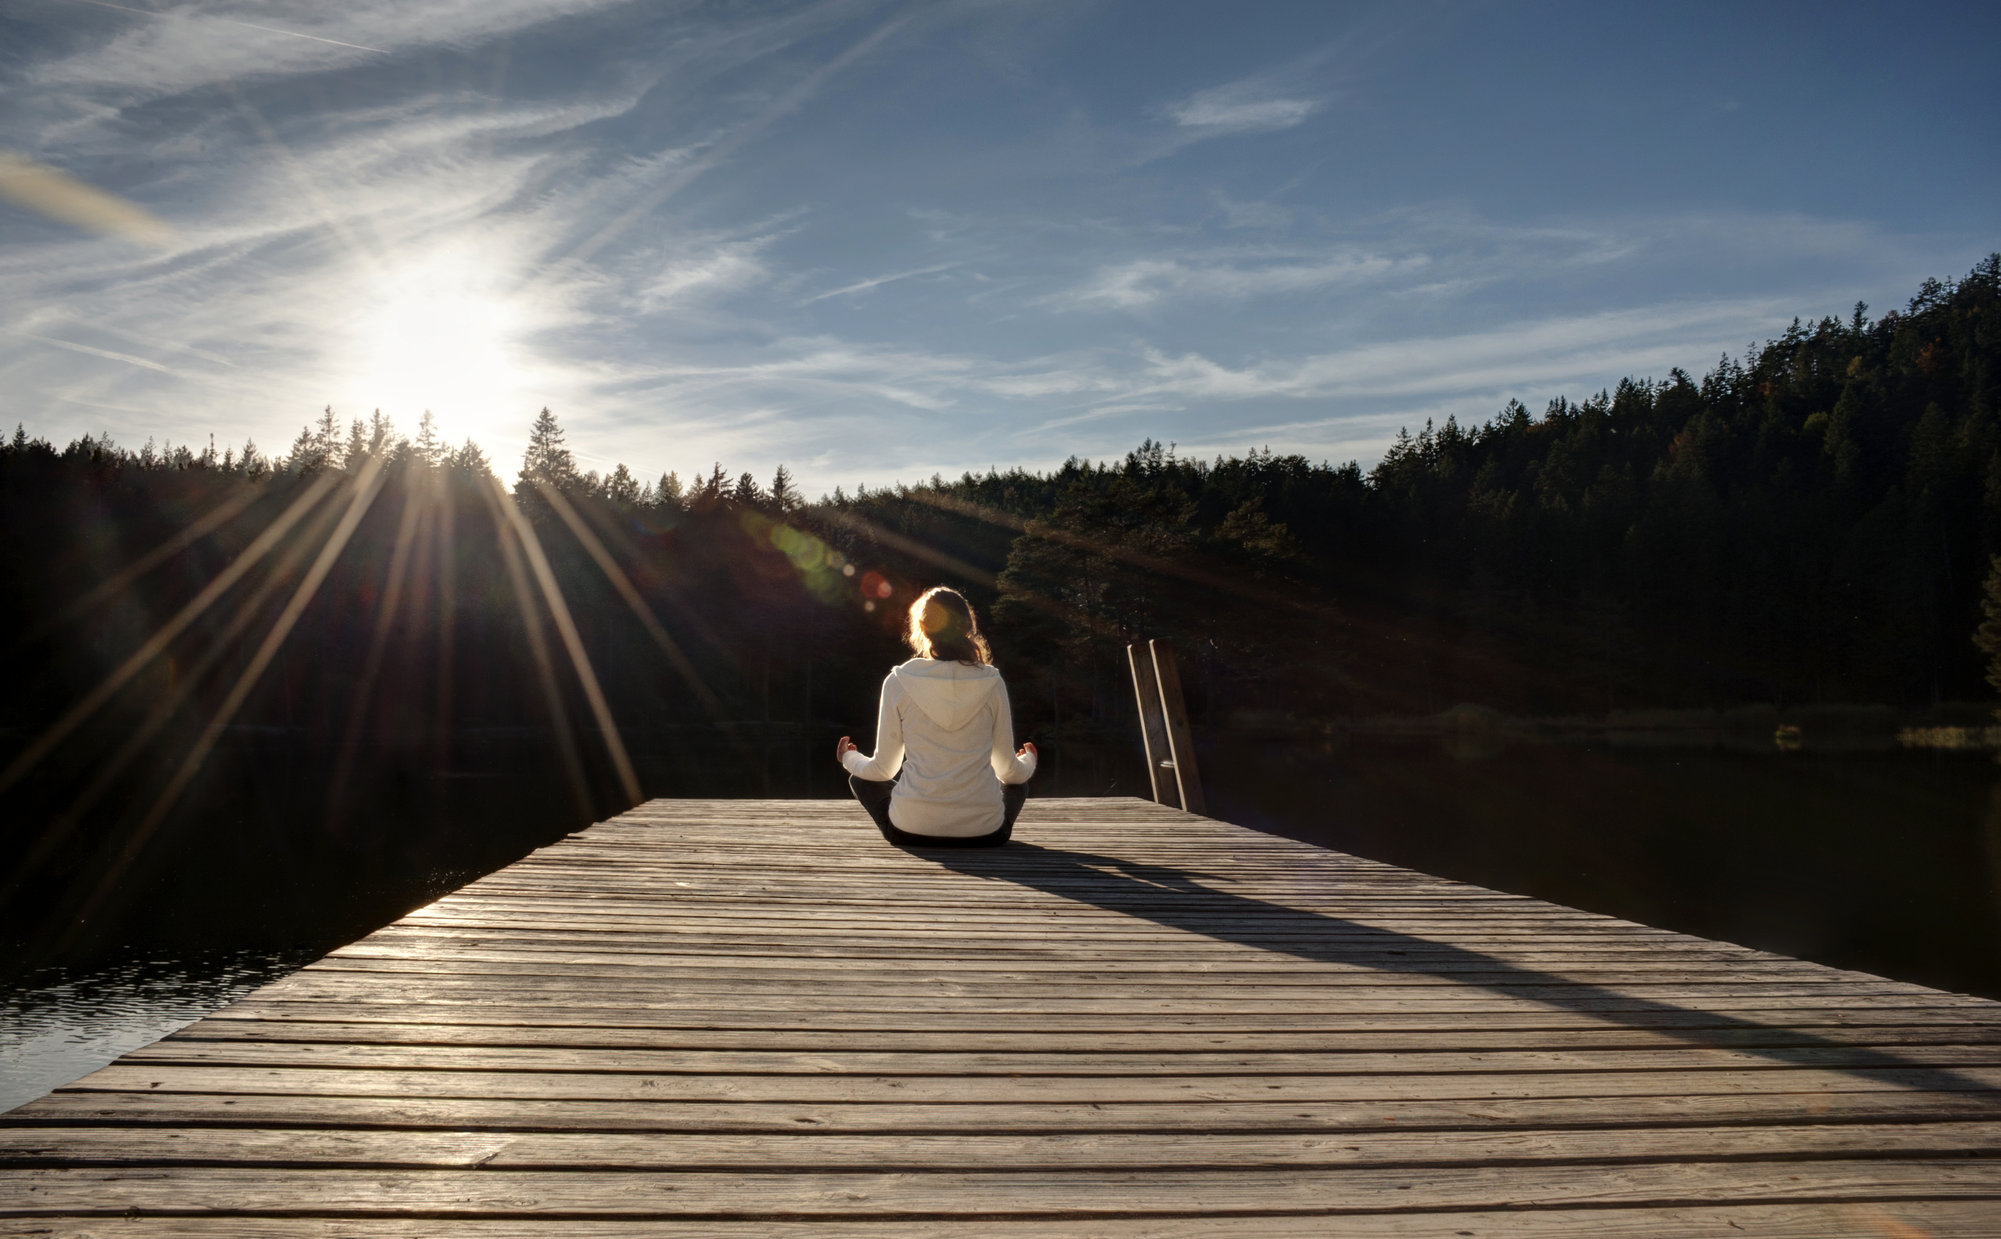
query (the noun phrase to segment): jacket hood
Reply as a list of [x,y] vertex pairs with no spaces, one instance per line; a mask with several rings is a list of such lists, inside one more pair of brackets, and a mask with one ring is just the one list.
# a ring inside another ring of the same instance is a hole
[[914,658],[892,669],[891,673],[914,704],[941,729],[955,730],[965,725],[981,710],[1001,682],[998,670],[991,666],[969,665],[956,662]]

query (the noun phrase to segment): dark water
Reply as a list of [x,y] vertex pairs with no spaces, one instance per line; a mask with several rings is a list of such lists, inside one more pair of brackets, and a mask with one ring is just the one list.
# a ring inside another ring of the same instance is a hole
[[[1418,728],[1404,735],[1329,729],[1306,742],[1295,731],[1211,736],[1201,756],[1211,812],[1229,821],[1410,867],[1653,924],[1954,990],[2001,997],[2001,770],[1990,750],[1900,748],[1892,742],[1785,752],[1768,741],[1681,734],[1471,735]],[[450,764],[382,756],[329,813],[326,769],[281,738],[240,744],[223,777],[166,826],[82,916],[90,884],[119,839],[72,847],[52,879],[17,891],[0,912],[0,1110],[29,1100],[618,807],[587,786],[581,799],[544,738],[498,736],[461,746]],[[825,798],[846,794],[829,732],[752,726],[628,737],[648,796]],[[1045,739],[1036,795],[1141,795],[1146,774],[1137,743],[1109,736]]]
[[[1231,821],[1416,869],[1655,925],[1952,990],[2001,998],[2001,770],[1991,752],[1869,748],[1793,752],[1704,743],[1621,744],[1606,740],[1513,742],[1469,754],[1450,740],[1351,738],[1327,751],[1226,739],[1210,757],[1216,814]],[[1232,778],[1231,765],[1258,778]]]

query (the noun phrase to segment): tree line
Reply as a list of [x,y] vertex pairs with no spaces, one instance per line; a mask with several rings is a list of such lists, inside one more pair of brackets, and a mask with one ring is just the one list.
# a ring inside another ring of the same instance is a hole
[[[539,413],[513,487],[503,495],[478,445],[445,446],[429,416],[406,438],[380,416],[343,425],[329,408],[280,456],[148,445],[136,453],[89,435],[59,449],[20,430],[0,450],[5,526],[3,622],[21,669],[3,721],[19,744],[88,693],[318,485],[297,535],[162,648],[190,721],[223,696],[261,626],[289,603],[364,472],[376,489],[269,669],[240,706],[243,722],[322,733],[445,735],[501,726],[598,725],[568,670],[563,621],[600,677],[611,719],[637,735],[701,726],[864,727],[904,601],[931,582],[952,581],[981,605],[1028,730],[1127,729],[1126,642],[1161,635],[1177,641],[1198,720],[1212,724],[1435,711],[1466,701],[1518,712],[1591,714],[1642,706],[1881,702],[1916,707],[1979,697],[2001,637],[1976,638],[2001,542],[2001,427],[1995,401],[2001,345],[2001,255],[1956,281],[1927,281],[1904,309],[1806,321],[1698,378],[1680,369],[1532,412],[1514,401],[1481,426],[1425,424],[1367,470],[1263,450],[1201,460],[1149,440],[1119,460],[981,473],[807,499],[782,465],[769,483],[722,468],[642,482],[624,463],[602,476],[579,469],[554,412]],[[152,666],[99,719],[155,710]],[[538,554],[570,617],[561,621],[533,570]],[[443,675],[450,691],[401,692]]]

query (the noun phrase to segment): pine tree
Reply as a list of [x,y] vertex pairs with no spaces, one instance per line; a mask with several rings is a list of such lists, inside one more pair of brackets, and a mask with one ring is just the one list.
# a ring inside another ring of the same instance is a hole
[[324,467],[325,455],[318,438],[311,427],[303,427],[282,461],[282,466],[288,470],[303,476],[317,472]]
[[746,471],[739,475],[731,497],[737,504],[754,505],[763,500],[764,495],[751,473]]
[[1988,684],[2001,693],[2001,556],[1993,556],[1983,584],[1981,607],[1983,618],[1975,633],[1974,644],[1987,658],[1985,677]]
[[537,483],[547,484],[561,490],[575,489],[579,481],[573,453],[565,446],[565,434],[553,412],[546,405],[539,413],[531,426],[530,437],[515,490],[516,498],[524,498],[535,492]]
[[619,463],[605,479],[603,485],[605,497],[613,502],[626,506],[636,506],[640,498],[640,485],[624,463]]
[[663,508],[679,509],[685,506],[684,488],[676,472],[670,471],[662,474],[654,494],[654,502],[656,506]]
[[483,451],[473,439],[468,438],[455,453],[448,453],[446,467],[458,473],[487,477],[491,475],[491,467]]
[[769,496],[771,506],[781,513],[789,512],[801,506],[803,502],[792,477],[785,465],[781,462],[777,467],[771,486]]
[[392,419],[386,418],[378,407],[372,414],[369,429],[369,453],[379,454],[393,445],[395,434]]
[[419,460],[428,467],[436,467],[442,464],[450,449],[446,446],[437,432],[435,415],[428,408],[422,413],[415,438],[412,442],[413,451]]
[[358,469],[369,454],[369,444],[366,425],[362,419],[358,417],[351,420],[348,440],[342,455],[342,467],[351,470]]
[[339,422],[329,404],[316,423],[311,438],[311,444],[316,450],[317,467],[327,467],[331,465],[339,448]]

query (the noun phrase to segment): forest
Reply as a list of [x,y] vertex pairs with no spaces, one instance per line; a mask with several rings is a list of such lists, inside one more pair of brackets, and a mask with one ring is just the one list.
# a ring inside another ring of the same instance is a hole
[[428,416],[413,434],[325,410],[282,455],[147,445],[137,452],[89,435],[60,448],[19,428],[0,448],[0,639],[9,651],[0,803],[9,802],[5,900],[48,872],[116,871],[139,863],[180,818],[284,770],[286,807],[340,838],[433,773],[532,747],[579,822],[649,794],[743,794],[771,787],[771,735],[816,755],[843,731],[865,735],[908,599],[935,582],[956,584],[979,606],[1014,694],[1019,735],[1045,743],[1133,734],[1124,645],[1147,636],[1174,639],[1199,730],[1304,728],[1473,705],[1510,714],[1598,717],[1648,708],[1878,704],[1918,711],[1991,697],[1987,662],[2001,656],[2001,254],[1956,281],[1927,280],[1904,309],[1807,320],[1697,378],[1679,369],[1535,412],[1515,401],[1480,426],[1424,424],[1368,470],[1267,451],[1199,460],[1151,439],[1114,461],[1071,460],[1052,472],[998,471],[808,499],[782,466],[769,482],[716,465],[693,475],[580,471],[555,413],[543,409],[511,487],[474,444],[444,445]]

